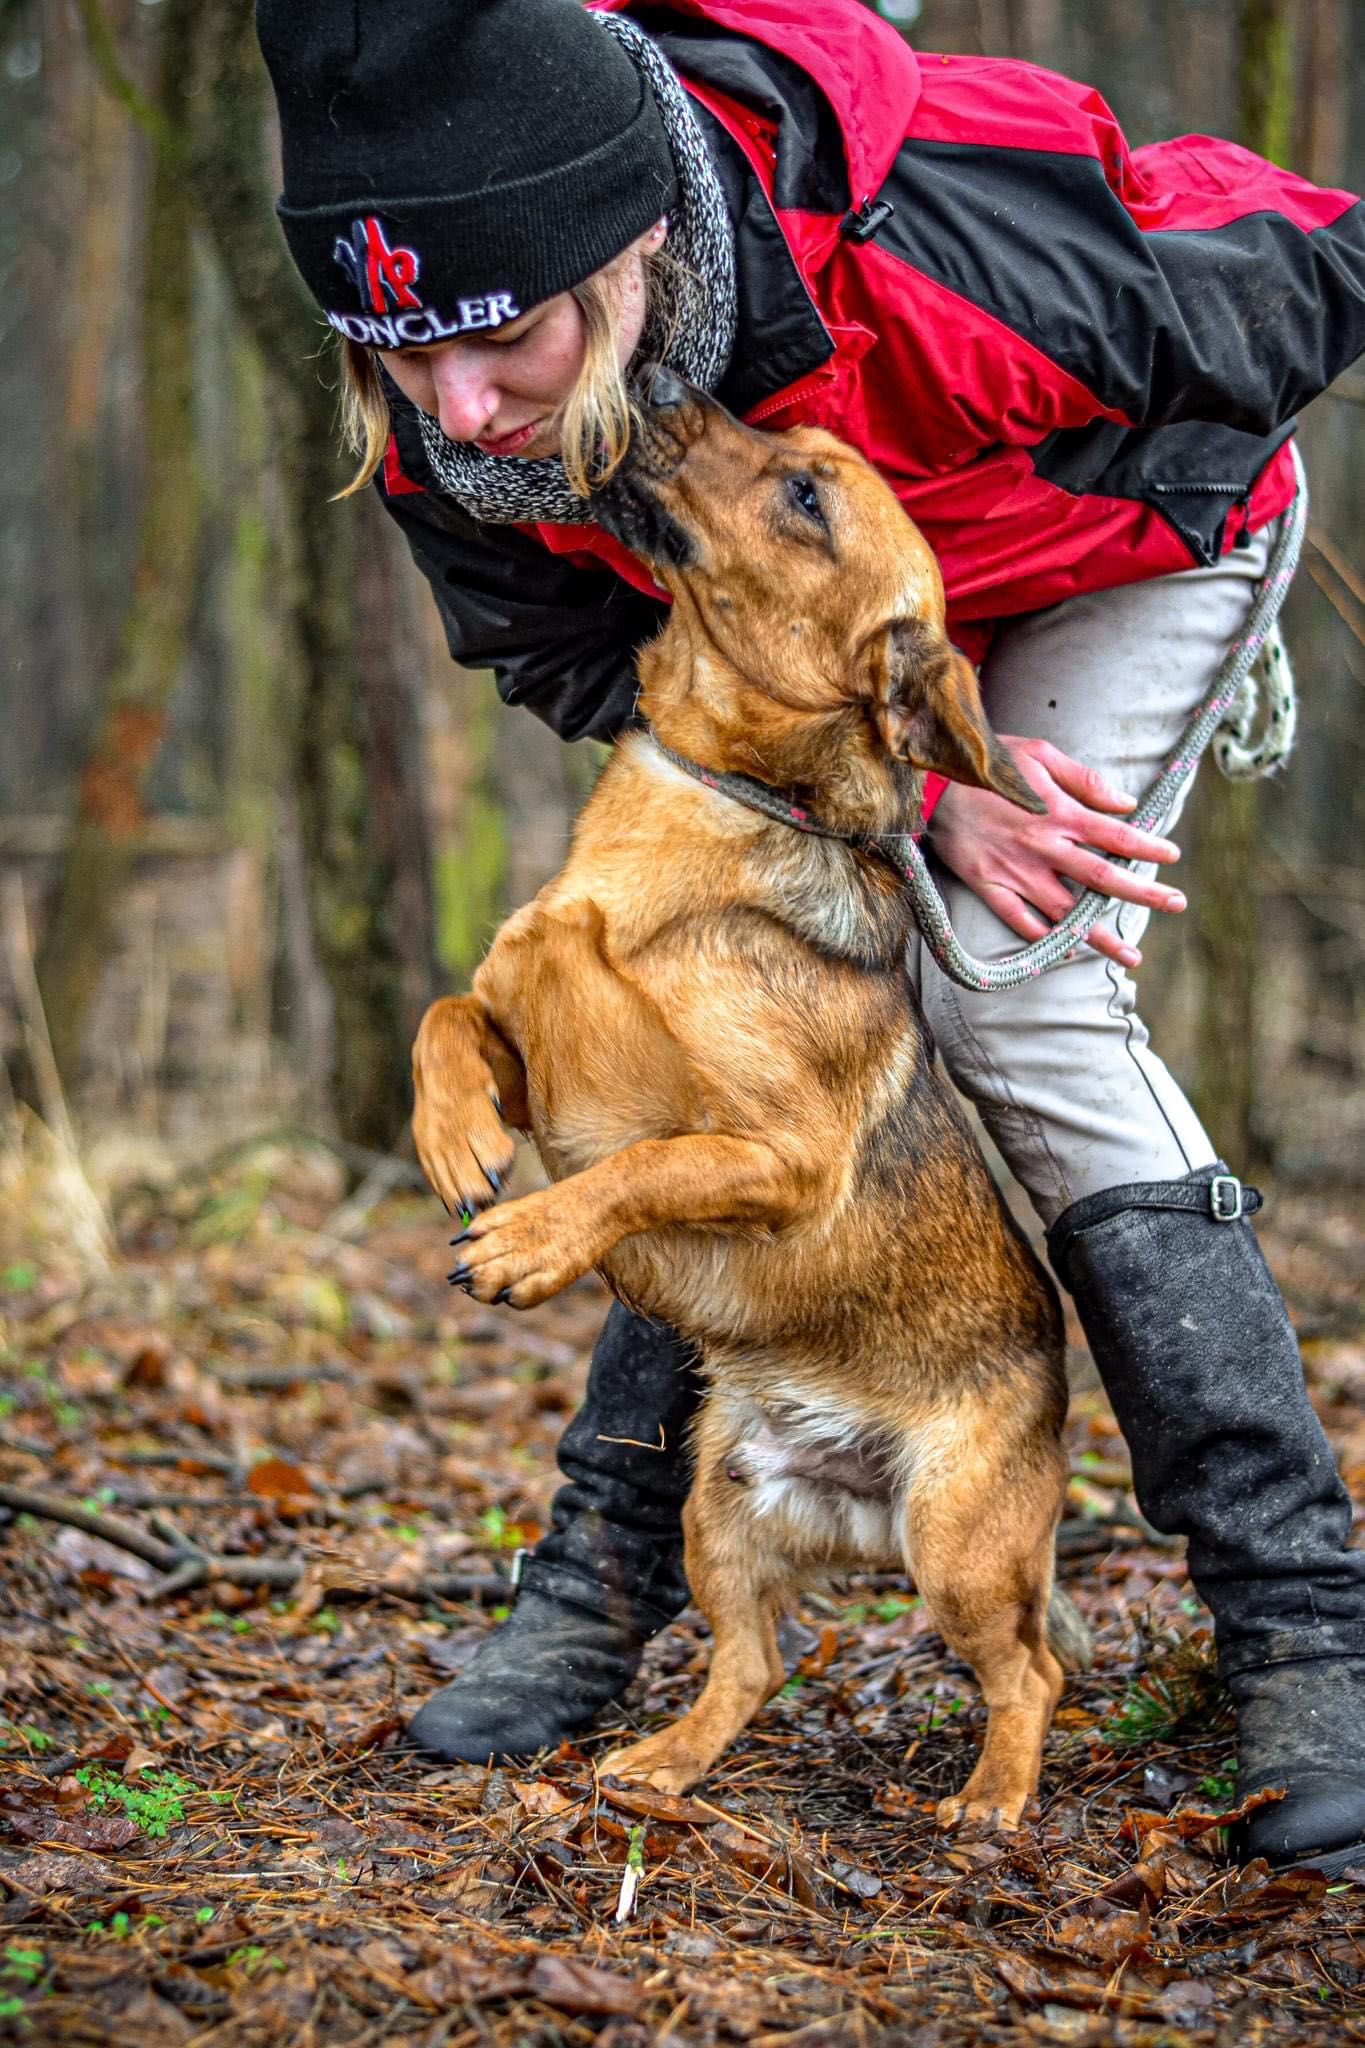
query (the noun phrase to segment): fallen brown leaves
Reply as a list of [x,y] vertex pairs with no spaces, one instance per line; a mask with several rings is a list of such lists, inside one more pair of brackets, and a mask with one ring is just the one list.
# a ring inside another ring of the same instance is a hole
[[[324,1233],[340,1192],[314,1160],[279,1152],[124,1206],[121,1270],[89,1287],[56,1269],[12,1270],[0,1299],[0,1501],[9,1499],[0,1608],[0,2030],[36,2042],[325,2048],[521,2048],[748,2042],[759,2048],[965,2048],[1030,2042],[1140,2048],[1365,2042],[1365,1883],[1224,1862],[1230,1742],[1178,1556],[1148,1543],[1133,1513],[1121,1443],[1098,1396],[1077,1400],[1063,1560],[1099,1644],[1096,1669],[1068,1686],[1028,1824],[1008,1834],[940,1836],[932,1809],[967,1774],[982,1724],[974,1688],[901,1582],[861,1581],[812,1599],[784,1640],[792,1681],[713,1774],[686,1799],[596,1779],[591,1763],[628,1723],[515,1769],[430,1768],[400,1750],[406,1714],[482,1640],[516,1546],[545,1524],[558,1430],[575,1403],[604,1298],[589,1285],[526,1317],[482,1310],[444,1288],[447,1231],[434,1203],[393,1199],[356,1242]],[[1349,1210],[1322,1197],[1285,1204],[1276,1262],[1311,1276],[1294,1297],[1329,1427],[1359,1464],[1361,1327]],[[690,1614],[652,1646],[627,1722],[648,1727],[696,1697],[704,1633]],[[197,1558],[216,1562],[175,1591],[164,1580]]]

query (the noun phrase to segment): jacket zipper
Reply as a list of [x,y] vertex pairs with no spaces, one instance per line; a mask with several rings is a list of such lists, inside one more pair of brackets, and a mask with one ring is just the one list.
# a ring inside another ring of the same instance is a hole
[[837,372],[831,367],[823,366],[750,409],[744,416],[746,423],[752,425],[796,403],[818,387],[831,381]]

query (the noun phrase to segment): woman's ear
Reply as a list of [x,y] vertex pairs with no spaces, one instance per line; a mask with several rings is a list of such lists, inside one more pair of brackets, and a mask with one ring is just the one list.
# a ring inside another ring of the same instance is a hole
[[873,649],[873,719],[886,750],[895,758],[957,781],[989,789],[1034,814],[1045,814],[1047,806],[1035,793],[989,726],[982,707],[975,671],[966,657],[925,621],[911,619],[894,621]]

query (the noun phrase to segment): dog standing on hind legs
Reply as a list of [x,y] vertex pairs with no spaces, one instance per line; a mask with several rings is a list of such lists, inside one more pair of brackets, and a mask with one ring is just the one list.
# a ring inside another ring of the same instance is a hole
[[[687,1577],[714,1637],[703,1695],[682,1720],[608,1757],[603,1768],[678,1793],[696,1782],[783,1681],[774,1620],[802,1589],[828,1573],[893,1566],[911,1571],[944,1637],[974,1668],[989,1711],[983,1752],[962,1793],[940,1802],[939,1819],[1016,1822],[1037,1784],[1043,1742],[1063,1677],[1048,1635],[1054,1536],[1064,1487],[1062,1329],[1055,1292],[1007,1213],[955,1098],[937,1074],[903,961],[912,918],[900,878],[872,842],[915,829],[926,769],[981,785],[1034,810],[1040,805],[986,724],[971,666],[944,639],[942,585],[932,555],[889,489],[862,458],[818,429],[763,436],[668,374],[657,375],[628,466],[600,497],[599,519],[647,560],[674,600],[667,627],[641,655],[641,706],[651,728],[619,743],[580,818],[565,869],[502,928],[468,995],[432,1005],[415,1045],[415,1136],[426,1173],[452,1210],[474,1211],[452,1278],[482,1301],[532,1306],[595,1266],[622,1300],[696,1342],[709,1390],[695,1433],[695,1478],[685,1517]],[[511,1129],[533,1135],[552,1185],[492,1209],[512,1155]],[[789,794],[783,816],[731,800],[726,775]]]

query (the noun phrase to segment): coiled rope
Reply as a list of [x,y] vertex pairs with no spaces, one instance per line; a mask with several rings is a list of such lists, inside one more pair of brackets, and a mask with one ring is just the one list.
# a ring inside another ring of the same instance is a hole
[[[1125,821],[1146,832],[1159,827],[1212,741],[1217,766],[1231,780],[1247,780],[1269,774],[1282,764],[1292,747],[1296,725],[1295,682],[1276,622],[1300,556],[1308,509],[1307,485],[1296,446],[1291,448],[1298,489],[1275,542],[1240,638],[1232,643],[1209,688],[1141,804]],[[960,986],[983,993],[1018,987],[1074,954],[1115,899],[1098,890],[1084,890],[1071,909],[1044,937],[996,962],[982,962],[966,952],[954,932],[944,900],[914,835],[854,835],[829,827],[783,792],[743,775],[717,774],[673,751],[651,733],[655,745],[679,767],[709,787],[798,830],[854,844],[883,858],[905,877],[922,937],[941,970]],[[1113,865],[1132,867],[1136,862],[1115,856]]]

